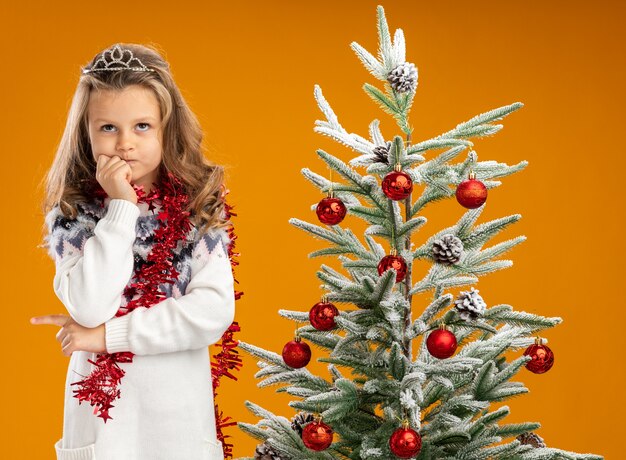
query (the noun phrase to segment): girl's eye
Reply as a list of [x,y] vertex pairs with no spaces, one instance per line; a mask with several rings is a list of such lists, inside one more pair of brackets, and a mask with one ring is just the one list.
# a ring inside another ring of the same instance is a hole
[[[138,126],[140,131],[145,131],[149,129],[151,124],[147,123],[138,123],[137,126]],[[115,126],[110,124],[106,124],[101,127],[102,130],[106,132],[113,132],[113,129],[107,129],[110,128],[114,128],[115,130]]]

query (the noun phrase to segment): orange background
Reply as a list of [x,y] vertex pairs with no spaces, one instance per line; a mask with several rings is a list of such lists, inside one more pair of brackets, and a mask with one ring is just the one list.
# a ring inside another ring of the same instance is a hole
[[[40,241],[42,189],[37,186],[50,164],[62,132],[79,70],[96,52],[116,42],[155,43],[165,51],[179,86],[205,129],[208,157],[228,167],[229,202],[235,206],[240,267],[235,272],[245,296],[237,304],[237,320],[242,328],[239,339],[279,353],[293,333],[295,324],[277,315],[278,308],[307,311],[321,294],[315,273],[321,262],[339,267],[333,258],[308,259],[306,254],[325,245],[287,223],[290,216],[317,222],[310,207],[323,196],[299,173],[303,166],[325,175],[326,169],[314,151],[319,147],[348,161],[355,153],[312,131],[315,119],[321,118],[313,97],[313,84],[318,83],[347,131],[367,136],[368,122],[377,117],[387,139],[400,132],[391,118],[376,107],[360,88],[364,82],[379,84],[363,67],[348,45],[355,40],[371,52],[376,50],[375,1],[316,2],[104,2],[24,2],[3,6],[1,25],[3,107],[2,231],[4,295],[4,314],[1,430],[4,454],[12,458],[54,458],[53,443],[62,436],[63,392],[68,361],[55,338],[58,327],[29,325],[30,316],[65,312],[52,289],[53,263],[37,245]],[[517,310],[564,318],[562,324],[545,332],[557,362],[548,374],[535,375],[523,369],[514,380],[523,381],[531,393],[505,402],[513,412],[504,422],[540,421],[539,433],[550,447],[620,458],[625,369],[620,337],[625,307],[621,290],[624,252],[624,148],[621,140],[624,102],[625,6],[619,2],[472,1],[381,1],[392,30],[403,28],[407,42],[407,59],[419,68],[419,85],[411,115],[414,142],[434,137],[485,111],[521,100],[526,106],[503,120],[505,128],[494,136],[474,141],[480,159],[515,164],[524,159],[531,164],[523,171],[501,179],[504,185],[490,192],[489,201],[478,223],[519,212],[524,218],[491,241],[498,242],[523,234],[529,239],[505,255],[515,266],[483,277],[477,286],[489,306],[507,302]],[[238,382],[224,380],[220,393],[221,408],[238,421],[257,422],[242,404],[246,398],[288,418],[294,416],[286,395],[255,387],[256,360],[246,355]],[[464,210],[451,200],[426,208],[427,225],[413,237],[417,246],[437,230],[456,222]],[[252,456],[257,442],[235,428],[230,428],[235,457]],[[416,296],[412,305],[416,316],[429,300]],[[328,378],[325,367],[316,363],[308,367]],[[355,218],[347,218],[344,224],[360,230]]]

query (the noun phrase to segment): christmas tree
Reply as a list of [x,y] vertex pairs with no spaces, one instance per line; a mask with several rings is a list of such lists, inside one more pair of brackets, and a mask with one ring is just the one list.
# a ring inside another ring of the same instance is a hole
[[[338,261],[344,273],[323,264],[317,274],[326,293],[309,311],[279,310],[281,316],[307,325],[297,328],[295,340],[288,341],[280,355],[241,341],[239,347],[259,359],[259,386],[275,385],[296,399],[288,404],[299,412],[290,421],[246,400],[246,406],[261,419],[256,425],[240,422],[239,428],[262,442],[257,447],[254,459],[562,459],[603,459],[599,455],[579,454],[547,447],[536,433],[540,423],[503,424],[510,411],[507,405],[491,411],[489,405],[529,391],[522,383],[509,381],[523,368],[539,375],[551,369],[555,355],[538,332],[562,322],[560,317],[549,318],[514,310],[510,305],[488,306],[474,286],[481,276],[512,266],[511,260],[494,259],[525,240],[523,235],[483,248],[494,236],[520,219],[519,213],[476,225],[486,204],[488,191],[502,184],[496,180],[525,168],[526,160],[512,166],[494,161],[478,161],[472,139],[493,135],[503,127],[494,123],[524,106],[519,102],[483,113],[434,138],[412,144],[408,117],[419,79],[416,66],[405,60],[405,41],[401,28],[391,38],[382,6],[377,7],[379,48],[377,59],[355,41],[350,45],[367,70],[384,84],[384,91],[366,82],[363,90],[387,113],[394,118],[403,135],[386,142],[375,119],[368,128],[371,140],[345,131],[317,84],[313,94],[326,120],[318,120],[314,129],[359,153],[347,163],[322,150],[316,151],[332,172],[328,179],[304,167],[302,174],[326,195],[314,208],[321,225],[292,218],[290,223],[331,245],[311,253],[309,257],[330,256]],[[463,212],[455,225],[436,232],[417,247],[410,239],[427,224],[420,213],[428,204],[455,198]],[[312,374],[306,367],[312,357],[309,342],[326,354],[317,360],[328,364],[328,378]],[[349,229],[338,225],[347,216],[366,221],[365,244]],[[426,274],[413,269],[413,262],[420,260],[430,264]],[[519,350],[519,357],[507,363],[504,353]],[[333,171],[343,179],[340,183],[332,181]],[[360,175],[353,167],[364,167],[367,175]],[[452,162],[465,152],[463,161]],[[334,303],[346,306],[339,310]]]

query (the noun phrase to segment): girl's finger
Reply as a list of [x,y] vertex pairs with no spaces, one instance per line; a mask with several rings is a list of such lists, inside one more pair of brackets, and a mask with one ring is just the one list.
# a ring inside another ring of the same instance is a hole
[[100,170],[108,163],[109,159],[109,157],[105,155],[99,155],[97,161],[97,169]]
[[56,340],[60,342],[62,341],[66,334],[64,333],[66,332],[64,328],[63,327],[57,332],[56,336]]
[[107,171],[111,164],[115,162],[115,157],[111,157],[104,155],[100,154],[98,158],[96,166],[96,176],[102,175],[103,173]]
[[31,323],[36,324],[51,324],[54,315],[46,315],[44,316],[40,316],[31,318]]
[[112,173],[112,172],[116,171],[121,168],[127,167],[130,168],[130,166],[125,160],[121,160],[121,158],[116,164],[112,164],[109,170],[108,171]]
[[66,335],[63,339],[62,344],[61,342],[62,348],[64,350],[70,345],[71,341],[71,337],[68,335]]
[[68,344],[62,347],[62,351],[65,356],[70,356],[72,353],[72,351],[70,351],[70,345],[68,342]]
[[110,168],[115,166],[118,162],[122,161],[120,157],[118,156],[111,156],[113,157],[109,157],[108,160],[103,166],[105,166],[106,171],[107,170]]
[[119,164],[111,168],[109,172],[112,174],[117,174],[118,172],[119,171],[124,170],[126,171],[125,176],[125,178],[129,183],[132,179],[132,170],[130,166],[127,162],[124,161]]
[[62,326],[66,323],[69,317],[66,315],[59,314],[57,315],[48,315],[35,317],[31,318],[31,324],[52,324]]

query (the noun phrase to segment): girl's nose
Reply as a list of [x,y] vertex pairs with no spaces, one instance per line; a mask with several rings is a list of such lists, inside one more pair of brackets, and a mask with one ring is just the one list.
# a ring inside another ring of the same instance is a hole
[[131,134],[125,134],[121,133],[118,138],[117,144],[116,147],[117,150],[125,150],[123,151],[131,150],[134,148],[134,144],[131,138]]
[[133,149],[133,147],[129,144],[118,144],[118,145],[116,148],[117,151],[121,152],[125,152],[132,151]]

